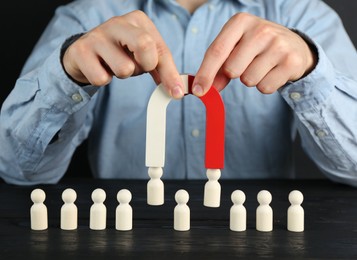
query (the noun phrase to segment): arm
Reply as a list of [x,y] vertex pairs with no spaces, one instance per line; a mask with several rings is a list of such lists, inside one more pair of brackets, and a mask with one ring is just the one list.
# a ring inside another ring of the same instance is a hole
[[93,91],[90,87],[82,88],[69,79],[63,69],[59,58],[62,44],[68,36],[87,30],[75,18],[74,14],[65,8],[59,8],[28,59],[12,91],[3,104],[0,119],[0,142],[2,147],[0,151],[0,175],[6,182],[24,185],[40,183],[55,183],[62,177],[66,170],[75,149],[87,135],[91,125],[91,96]]
[[[295,16],[287,26],[295,28],[306,35],[317,48],[319,61],[316,67],[309,75],[295,82],[290,82],[284,87],[280,89],[280,93],[295,112],[298,131],[301,137],[303,148],[310,157],[327,177],[335,181],[350,185],[357,186],[357,55],[356,50],[346,32],[340,19],[334,11],[319,1],[310,1],[306,9],[299,8],[295,10]],[[289,4],[284,8],[290,8]]]
[[[4,103],[1,114],[0,141],[5,144],[6,149],[0,150],[0,174],[6,182],[20,184],[55,183],[62,177],[66,170],[75,149],[87,136],[94,119],[92,111],[95,105],[96,93],[98,87],[109,84],[114,76],[121,79],[128,77],[150,72],[156,82],[164,82],[167,92],[177,99],[183,95],[181,79],[177,71],[169,50],[150,19],[142,11],[136,11],[111,18],[92,28],[91,24],[83,25],[79,20],[78,14],[84,10],[75,10],[86,2],[78,2],[71,7],[58,9],[54,18],[50,23],[25,66],[22,75],[18,80],[15,87]],[[61,47],[67,37],[84,31],[88,31],[68,47],[61,56]],[[81,17],[85,21],[93,24],[93,19],[85,19]],[[99,3],[97,7],[105,4]]]
[[248,87],[256,86],[258,90],[265,94],[273,93],[278,90],[295,113],[304,148],[326,176],[336,181],[357,186],[357,137],[356,119],[357,111],[357,83],[356,78],[357,58],[356,51],[344,29],[340,19],[333,11],[320,1],[276,1],[270,5],[274,10],[272,20],[280,21],[284,26],[246,14],[237,14],[228,21],[207,51],[201,66],[196,75],[194,85],[198,86],[197,96],[204,94],[212,83],[219,89],[223,89],[231,79],[239,78]]

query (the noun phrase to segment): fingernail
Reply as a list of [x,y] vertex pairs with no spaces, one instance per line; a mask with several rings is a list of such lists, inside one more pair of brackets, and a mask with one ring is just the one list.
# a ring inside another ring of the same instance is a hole
[[172,97],[176,98],[180,98],[183,97],[183,92],[180,86],[177,86],[173,88],[171,92],[172,96]]
[[198,96],[202,96],[203,92],[203,88],[199,85],[198,84],[194,86],[193,85],[192,91],[194,95]]

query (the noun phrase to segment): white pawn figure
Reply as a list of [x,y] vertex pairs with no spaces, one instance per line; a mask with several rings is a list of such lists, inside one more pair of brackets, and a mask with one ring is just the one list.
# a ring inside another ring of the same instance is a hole
[[96,188],[92,193],[91,197],[93,202],[94,202],[90,209],[90,229],[95,230],[104,230],[106,227],[106,219],[107,211],[106,207],[103,202],[104,202],[106,198],[106,194],[104,190],[99,188]]
[[298,190],[294,190],[290,192],[288,197],[289,201],[291,204],[288,209],[287,214],[287,229],[290,231],[296,232],[300,232],[304,231],[304,210],[300,203],[302,203],[304,198],[302,193]]
[[256,213],[256,229],[259,231],[268,232],[273,230],[273,211],[270,205],[271,201],[272,201],[272,197],[270,192],[266,190],[263,190],[258,193],[257,198],[259,205],[257,208]]
[[163,182],[160,178],[162,177],[163,173],[163,171],[161,167],[149,167],[148,172],[150,179],[147,184],[147,203],[150,205],[163,205],[164,203],[164,186]]
[[32,230],[44,230],[48,228],[48,214],[46,205],[44,203],[46,197],[45,192],[41,189],[34,189],[31,193],[30,197],[31,197],[32,202],[34,203],[31,207],[30,211],[31,227]]
[[220,205],[221,190],[221,186],[217,179],[219,179],[221,175],[221,171],[218,169],[207,169],[206,174],[207,174],[208,180],[205,185],[204,190],[204,206],[211,207],[219,207]]
[[190,209],[187,204],[189,200],[189,195],[187,191],[182,189],[181,189],[176,192],[175,196],[175,200],[177,204],[174,209],[174,229],[178,231],[188,231],[190,228]]
[[132,228],[132,222],[133,214],[131,205],[129,204],[132,198],[132,195],[130,191],[126,189],[121,189],[117,194],[117,199],[119,203],[119,204],[116,209],[116,230],[124,231],[131,230]]
[[231,195],[231,199],[233,203],[230,210],[230,230],[235,231],[245,231],[246,229],[246,220],[247,216],[246,209],[243,204],[245,202],[246,198],[246,197],[243,191],[239,190],[235,190]]
[[74,203],[77,198],[77,194],[76,193],[73,189],[69,188],[63,191],[62,195],[62,199],[64,203],[61,208],[60,222],[60,226],[62,230],[73,230],[77,229],[78,223],[78,211],[77,207]]

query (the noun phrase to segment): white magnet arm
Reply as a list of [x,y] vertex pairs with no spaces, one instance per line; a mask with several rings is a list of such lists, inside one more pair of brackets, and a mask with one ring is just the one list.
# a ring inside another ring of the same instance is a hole
[[[163,84],[159,84],[152,94],[148,103],[147,112],[146,139],[146,167],[164,167],[165,157],[165,149],[166,127],[166,109],[169,103],[172,99],[164,88]],[[188,75],[181,75],[182,78],[185,85],[184,93],[188,93]]]

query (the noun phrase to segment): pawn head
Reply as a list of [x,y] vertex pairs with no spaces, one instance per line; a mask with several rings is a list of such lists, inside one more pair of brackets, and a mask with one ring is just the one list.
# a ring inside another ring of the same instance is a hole
[[258,193],[257,198],[257,199],[260,204],[264,204],[265,205],[271,203],[272,199],[272,196],[270,192],[266,190],[262,190]]
[[297,190],[294,190],[290,192],[288,198],[290,203],[295,205],[300,204],[302,203],[304,198],[302,193],[301,192]]
[[68,188],[64,190],[62,194],[62,200],[66,203],[72,203],[76,200],[77,196],[76,192],[72,189],[70,188]]
[[234,191],[233,191],[231,195],[231,199],[234,204],[243,204],[245,202],[246,198],[246,197],[244,192],[240,190],[236,190]]
[[106,198],[106,194],[104,190],[100,188],[96,188],[98,189],[95,189],[92,193],[91,197],[94,203],[100,203],[104,202]]
[[35,203],[43,203],[46,197],[45,193],[42,189],[36,188],[38,189],[34,189],[31,193],[31,200]]
[[181,189],[177,191],[175,195],[175,199],[178,204],[184,204],[188,202],[189,200],[189,195],[187,191],[182,189]]
[[157,179],[162,177],[163,173],[163,169],[160,167],[150,167],[148,170],[148,174],[150,178],[152,178]]
[[126,189],[121,189],[117,194],[117,199],[119,203],[129,203],[131,201],[132,197],[132,195],[130,191]]

